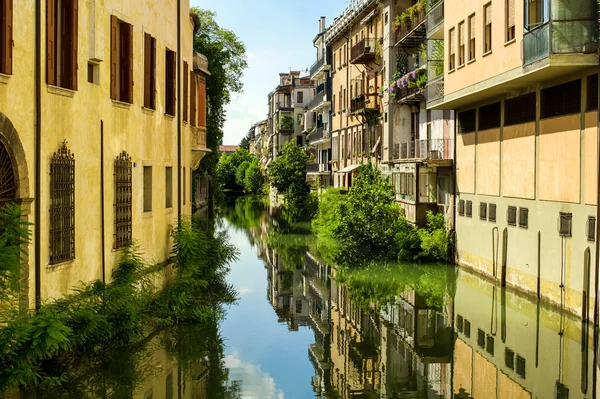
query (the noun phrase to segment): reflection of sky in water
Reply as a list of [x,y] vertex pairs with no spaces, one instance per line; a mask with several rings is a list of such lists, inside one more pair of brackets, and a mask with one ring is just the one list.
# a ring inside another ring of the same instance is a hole
[[230,370],[230,380],[242,380],[242,398],[273,399],[300,399],[314,397],[311,385],[311,378],[315,373],[308,357],[308,346],[314,342],[314,335],[308,327],[302,327],[296,332],[289,332],[286,324],[279,324],[276,315],[267,298],[267,273],[262,260],[257,257],[255,248],[251,246],[243,232],[239,231],[229,230],[231,241],[240,250],[240,260],[232,265],[228,280],[239,292],[239,302],[228,310],[226,319],[222,324],[222,334],[225,339],[226,351],[226,365]]

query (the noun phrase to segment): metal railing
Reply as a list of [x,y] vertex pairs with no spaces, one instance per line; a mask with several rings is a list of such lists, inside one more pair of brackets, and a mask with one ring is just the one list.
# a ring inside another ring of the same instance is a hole
[[351,49],[351,59],[350,57],[351,62],[358,60],[367,55],[373,55],[374,57],[375,51],[375,39],[368,37],[355,44]]
[[444,2],[445,1],[441,0],[430,6],[429,12],[427,14],[427,36],[431,35],[434,32],[439,28],[444,21]]
[[378,98],[380,97],[374,96],[367,96],[363,94],[355,98],[351,99],[351,105],[350,109],[351,113],[352,113],[366,109],[375,110],[379,108],[378,103]]
[[452,139],[424,139],[422,140],[417,140],[395,143],[393,147],[393,159],[397,160],[412,159],[452,159]]
[[316,93],[312,100],[308,103],[308,109],[311,110],[315,108],[320,104],[325,101],[330,101],[331,95],[331,79],[328,79],[327,81],[317,86]]
[[310,68],[310,75],[311,77],[324,65],[326,61],[326,57],[324,56],[323,56],[317,60]]
[[425,88],[425,95],[427,103],[431,103],[444,98],[444,77],[442,74],[439,78],[428,82]]
[[293,108],[291,101],[290,99],[290,101],[286,101],[276,102],[276,105],[277,109],[286,109]]
[[319,126],[308,135],[308,139],[310,143],[322,140],[329,137],[329,135],[326,128],[322,125],[323,126]]
[[406,24],[402,26],[396,33],[396,43],[403,41],[412,31],[425,21],[426,15],[425,8],[413,15],[413,19]]
[[312,162],[307,164],[307,173],[316,173],[320,171],[320,165],[321,164]]

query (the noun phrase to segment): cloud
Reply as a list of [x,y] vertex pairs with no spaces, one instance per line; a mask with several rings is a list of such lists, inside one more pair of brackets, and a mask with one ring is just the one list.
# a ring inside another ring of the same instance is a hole
[[254,291],[253,289],[246,287],[238,289],[238,294],[241,296],[247,295],[253,293]]
[[284,395],[282,390],[277,388],[274,380],[269,374],[262,371],[258,365],[244,363],[235,352],[226,356],[224,360],[226,366],[229,370],[229,379],[232,381],[242,381],[242,399],[284,399]]

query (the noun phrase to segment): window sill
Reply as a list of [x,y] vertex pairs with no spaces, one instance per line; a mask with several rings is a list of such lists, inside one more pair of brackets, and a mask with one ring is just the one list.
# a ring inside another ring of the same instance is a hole
[[130,110],[131,104],[129,103],[117,100],[111,100],[113,106],[118,108]]
[[448,72],[448,74],[450,74],[456,71],[455,70],[454,67],[452,70],[451,68]]
[[74,263],[75,259],[75,258],[67,260],[57,263],[49,264],[48,263],[47,268],[54,269],[59,269],[64,268],[70,266]]
[[516,38],[514,38],[504,43],[504,45],[505,47],[510,45],[516,42]]
[[170,121],[174,120],[175,116],[173,115],[172,115],[165,113],[164,116],[167,120],[172,120]]
[[143,219],[147,219],[152,218],[152,211],[147,211],[143,212]]
[[482,54],[482,57],[485,57],[491,54],[492,54],[492,50],[490,50]]
[[467,62],[466,64],[468,65],[475,62],[476,60],[476,58],[474,58],[468,61]]
[[461,69],[465,67],[465,66],[464,62],[463,64],[457,66],[456,69],[457,70]]
[[171,206],[170,208],[166,208],[165,210],[165,214],[171,214],[173,213],[173,209]]
[[8,84],[9,81],[11,77],[11,75],[3,74],[5,73],[0,73],[0,84]]
[[154,109],[150,108],[149,108],[142,106],[141,108],[143,113],[149,115],[153,115],[155,111]]
[[57,86],[51,85],[47,85],[47,91],[48,93],[62,96],[70,98],[73,98],[76,91]]

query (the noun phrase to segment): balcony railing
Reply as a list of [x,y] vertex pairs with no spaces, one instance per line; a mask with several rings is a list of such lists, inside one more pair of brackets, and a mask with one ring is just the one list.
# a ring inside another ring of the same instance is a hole
[[316,129],[309,133],[308,138],[309,143],[312,143],[327,139],[331,136],[330,135],[328,127],[324,125],[320,125]]
[[451,150],[452,139],[426,139],[422,140],[417,140],[395,143],[393,147],[393,159],[396,160],[421,159],[438,160],[452,159],[452,148]]
[[326,58],[327,57],[323,56],[320,58],[311,66],[310,71],[310,76],[313,77],[320,68],[325,64]]
[[320,164],[312,162],[307,164],[307,173],[318,173],[320,170]]
[[280,102],[276,102],[276,106],[278,110],[293,110],[293,105],[292,107],[291,101],[284,101]]
[[551,12],[550,20],[524,33],[523,42],[523,56],[524,66],[546,58],[551,54],[564,54],[593,53],[598,49],[597,39],[596,0],[577,1],[569,0],[551,0],[550,8]]
[[351,55],[350,62],[353,64],[364,64],[374,60],[376,56],[375,48],[376,42],[374,38],[367,37],[359,42],[351,48]]
[[350,109],[351,113],[357,113],[365,111],[379,111],[379,106],[378,101],[379,97],[375,95],[370,95],[368,96],[363,94],[352,99],[351,101],[351,105]]
[[443,75],[437,79],[428,82],[425,89],[425,95],[427,103],[430,104],[444,98],[444,77]]
[[415,47],[422,43],[426,40],[426,29],[424,24],[426,17],[425,7],[422,6],[421,10],[413,12],[412,20],[405,20],[399,27],[396,33],[396,46]]
[[444,21],[444,1],[440,0],[431,6],[427,15],[427,35],[428,37],[437,31],[442,25]]
[[330,101],[331,95],[331,79],[328,79],[327,81],[317,86],[316,93],[312,100],[309,102],[308,107],[309,110],[315,109],[317,107],[322,103]]

